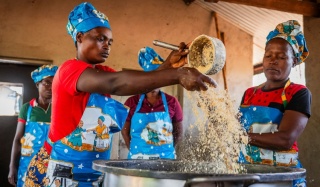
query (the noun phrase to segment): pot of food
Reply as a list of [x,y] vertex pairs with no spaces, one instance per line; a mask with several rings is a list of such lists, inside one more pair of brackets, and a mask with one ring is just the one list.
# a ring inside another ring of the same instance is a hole
[[[190,163],[174,160],[164,160],[160,159],[158,160],[97,160],[93,162],[93,169],[105,173],[104,183],[104,187],[122,187],[126,186],[135,187],[158,187],[162,186],[175,187],[204,187],[208,186],[215,187],[242,187],[247,186],[253,187],[258,185],[261,186],[276,186],[291,187],[293,180],[306,177],[306,170],[301,168],[294,168],[275,166],[245,164],[243,165],[244,171],[237,174],[218,174],[210,172],[199,172],[187,171],[185,170]],[[207,169],[212,163],[202,163],[203,167]]]
[[[217,73],[224,67],[226,58],[226,50],[224,45],[221,40],[216,38],[205,35],[200,35],[194,39],[191,43],[189,47],[188,62],[189,66],[198,69],[202,74],[212,75]],[[166,48],[173,50],[178,50],[179,48],[178,46],[163,42],[154,39],[153,43],[154,45]]]

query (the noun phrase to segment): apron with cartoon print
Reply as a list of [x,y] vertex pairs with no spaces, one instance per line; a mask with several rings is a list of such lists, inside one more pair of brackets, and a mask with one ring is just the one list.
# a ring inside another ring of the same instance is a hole
[[91,94],[88,101],[86,108],[78,125],[74,131],[67,136],[58,141],[54,142],[48,141],[52,146],[52,151],[50,156],[50,160],[48,165],[47,176],[51,181],[60,180],[63,187],[72,185],[73,186],[83,187],[90,186],[98,186],[103,180],[103,174],[92,169],[92,161],[100,159],[110,159],[112,134],[118,132],[122,129],[128,113],[128,108],[119,102],[99,94]]
[[143,113],[138,113],[141,107],[146,94],[141,95],[137,106],[131,121],[130,136],[131,136],[130,149],[128,155],[128,159],[157,159],[161,158],[168,159],[175,159],[176,156],[173,141],[173,134],[172,136],[173,127],[169,113],[167,101],[164,93],[160,92],[164,106],[165,111],[161,112]]
[[25,131],[24,135],[21,139],[21,155],[19,164],[18,177],[17,186],[19,187],[23,186],[25,179],[25,175],[29,164],[34,155],[38,152],[43,145],[45,140],[47,139],[50,123],[40,122],[30,122],[30,119],[32,108],[31,104],[28,108],[27,114],[27,118],[25,127]]
[[[242,115],[240,120],[247,132],[254,133],[272,133],[276,132],[279,126],[283,116],[283,113],[279,110],[274,108],[261,106],[247,105],[241,105],[240,110]],[[251,145],[241,145],[241,149],[239,161],[240,163],[253,164],[264,164],[268,165],[277,166],[295,167],[299,168],[302,167],[300,162],[298,159],[298,153],[295,149],[291,149],[287,151],[275,151],[261,148]],[[287,104],[285,93],[285,89],[291,84],[289,79],[286,84],[282,93],[282,101],[285,108]],[[304,179],[299,179],[294,181],[294,186],[298,186],[304,183]],[[255,94],[256,89],[252,96],[248,100]],[[247,100],[243,103],[246,104]]]

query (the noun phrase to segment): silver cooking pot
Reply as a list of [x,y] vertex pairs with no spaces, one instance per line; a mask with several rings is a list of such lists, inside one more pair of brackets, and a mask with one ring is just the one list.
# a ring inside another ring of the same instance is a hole
[[247,173],[233,174],[220,174],[208,173],[186,172],[182,172],[181,168],[190,163],[173,160],[97,160],[93,162],[93,169],[105,173],[103,187],[123,187],[127,186],[134,187],[201,187],[252,187],[261,186],[268,187],[274,186],[281,187],[291,187],[293,180],[300,178],[305,178],[306,174],[306,170],[301,168],[295,168],[275,166],[259,165],[251,165],[243,164]]

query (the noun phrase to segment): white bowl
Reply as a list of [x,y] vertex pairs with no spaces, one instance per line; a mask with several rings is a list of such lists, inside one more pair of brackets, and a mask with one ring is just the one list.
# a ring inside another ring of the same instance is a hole
[[220,40],[216,38],[205,35],[200,35],[193,40],[189,48],[188,60],[189,66],[196,68],[199,71],[204,74],[211,75],[218,73],[224,66],[225,64],[226,56],[226,52],[225,47],[221,40]]

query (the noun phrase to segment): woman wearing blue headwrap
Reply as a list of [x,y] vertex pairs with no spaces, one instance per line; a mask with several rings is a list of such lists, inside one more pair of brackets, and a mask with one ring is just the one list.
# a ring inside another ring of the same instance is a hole
[[[242,99],[240,110],[243,114],[241,120],[249,135],[249,145],[241,147],[241,151],[240,162],[254,164],[264,164],[276,166],[302,167],[298,155],[298,151],[297,140],[305,128],[311,113],[311,94],[307,87],[290,82],[289,75],[292,68],[304,61],[309,54],[300,24],[296,21],[290,20],[278,25],[275,30],[270,32],[268,36],[263,59],[263,71],[268,81],[258,86],[250,88],[246,90]],[[298,187],[306,186],[303,178],[294,181],[293,186]]]
[[[183,113],[180,104],[176,98],[170,95],[165,93],[158,88],[149,92],[139,95],[132,96],[126,100],[125,105],[129,106],[130,110],[124,126],[121,132],[126,145],[129,150],[128,159],[176,159],[175,147],[179,142],[182,137],[183,128],[182,127]],[[145,47],[140,50],[138,56],[139,65],[143,68],[144,71],[152,71],[158,68],[163,63],[163,59],[150,47]]]
[[14,137],[11,155],[11,158],[8,177],[10,184],[15,185],[19,187],[23,186],[25,178],[25,174],[28,166],[32,158],[38,151],[42,146],[47,137],[47,135],[50,123],[51,111],[51,105],[52,91],[51,89],[53,78],[58,68],[57,66],[49,65],[43,65],[32,72],[31,76],[35,83],[37,88],[38,88],[39,96],[24,104],[21,109],[19,114],[15,137]]
[[[92,161],[99,159],[110,159],[110,148],[100,149],[98,150],[94,149],[94,135],[90,132],[84,133],[83,145],[81,150],[74,149],[67,138],[76,129],[81,119],[84,122],[83,129],[89,129],[95,126],[97,117],[102,116],[107,117],[104,124],[108,125],[110,136],[108,137],[111,141],[111,134],[120,131],[125,121],[128,111],[122,104],[110,98],[110,94],[117,95],[130,95],[142,93],[164,86],[176,84],[180,84],[188,90],[207,90],[207,83],[216,87],[216,82],[209,77],[202,74],[195,69],[183,67],[179,68],[171,68],[178,64],[185,64],[188,51],[184,51],[186,45],[181,43],[179,51],[173,51],[168,57],[158,71],[151,72],[129,71],[116,72],[112,69],[106,66],[98,65],[104,62],[109,57],[113,38],[108,18],[102,13],[97,10],[89,3],[81,3],[73,9],[69,15],[67,30],[71,36],[76,47],[76,58],[66,61],[61,65],[53,82],[53,98],[52,123],[49,130],[48,141],[44,144],[43,152],[39,152],[38,157],[34,160],[45,162],[37,162],[38,169],[39,173],[44,173],[48,167],[47,175],[52,182],[55,177],[64,176],[64,182],[67,186],[71,185],[84,186],[91,186],[100,183],[103,177],[102,173],[96,171],[92,169]],[[26,184],[29,186],[41,186],[43,177]],[[29,169],[28,174],[34,177],[34,170]],[[59,173],[62,169],[68,172]],[[47,153],[50,157],[42,157]]]

